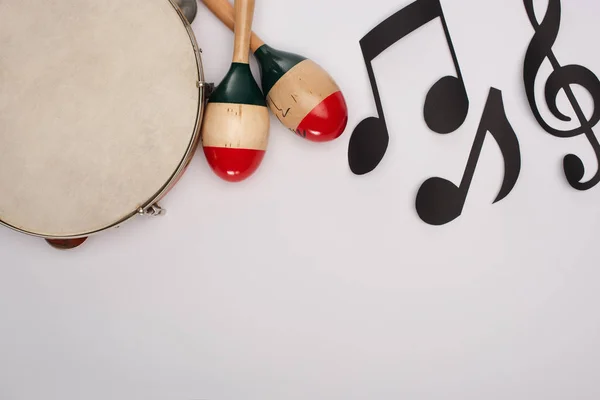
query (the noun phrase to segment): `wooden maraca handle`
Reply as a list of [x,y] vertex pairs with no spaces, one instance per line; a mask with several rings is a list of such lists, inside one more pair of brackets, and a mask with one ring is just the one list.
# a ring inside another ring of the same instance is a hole
[[[235,31],[235,9],[228,0],[201,0],[213,14],[232,31]],[[250,49],[254,52],[265,43],[253,32],[250,31]],[[254,9],[254,0],[252,2],[252,9]]]
[[233,62],[248,64],[249,60],[249,51],[251,30],[255,4],[255,0],[234,0],[235,16],[234,43]]

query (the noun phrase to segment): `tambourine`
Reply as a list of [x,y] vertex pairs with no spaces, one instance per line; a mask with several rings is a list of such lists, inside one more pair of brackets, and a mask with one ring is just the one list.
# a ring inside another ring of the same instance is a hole
[[68,0],[54,1],[15,0],[0,2],[0,223],[19,232],[43,238],[57,248],[74,248],[88,237],[120,225],[139,215],[160,215],[164,212],[158,203],[180,179],[198,146],[205,104],[213,85],[204,81],[201,53],[188,19],[174,0]]

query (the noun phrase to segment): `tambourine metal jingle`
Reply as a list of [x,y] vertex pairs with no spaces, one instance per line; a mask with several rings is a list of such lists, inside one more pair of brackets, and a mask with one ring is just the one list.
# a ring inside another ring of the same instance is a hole
[[204,81],[200,51],[190,24],[174,0],[69,0],[55,1],[8,0],[0,2],[0,223],[19,232],[40,237],[67,248],[66,241],[84,238],[117,226],[140,214],[161,214],[157,204],[180,179],[197,148],[208,86]]

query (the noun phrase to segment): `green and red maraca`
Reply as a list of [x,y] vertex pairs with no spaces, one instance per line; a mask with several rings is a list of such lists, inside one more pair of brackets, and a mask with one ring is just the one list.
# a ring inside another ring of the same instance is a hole
[[270,124],[269,113],[265,100],[260,89],[251,72],[249,64],[249,50],[250,36],[255,0],[235,0],[235,27],[234,52],[231,66],[225,77],[210,96],[208,100],[201,131],[202,144],[206,158],[213,171],[222,179],[232,182],[239,182],[249,177],[259,168],[268,145]]
[[[250,48],[254,54],[260,66],[262,90],[269,108],[278,118],[284,126],[307,140],[318,142],[324,142],[333,140],[341,136],[346,127],[348,118],[347,106],[342,92],[331,76],[321,67],[313,61],[303,56],[275,49],[264,43],[255,33],[251,33]],[[231,4],[226,0],[201,0],[231,31],[235,28],[234,10]]]

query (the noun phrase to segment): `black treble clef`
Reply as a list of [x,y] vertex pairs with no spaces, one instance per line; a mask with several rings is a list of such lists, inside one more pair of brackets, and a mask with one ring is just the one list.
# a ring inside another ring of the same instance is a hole
[[[564,157],[563,166],[567,180],[572,187],[578,190],[587,190],[592,188],[600,182],[600,144],[593,131],[593,127],[600,121],[600,82],[594,73],[585,67],[578,65],[569,65],[561,66],[553,52],[552,48],[559,33],[561,17],[561,5],[560,0],[549,0],[547,10],[542,22],[538,23],[536,18],[532,0],[523,0],[530,22],[536,31],[526,52],[524,63],[524,81],[525,89],[532,112],[542,128],[553,136],[567,138],[585,134],[593,149],[598,163],[598,169],[594,176],[587,182],[581,182],[586,172],[582,161],[578,156],[571,154]],[[580,124],[578,128],[567,130],[559,130],[551,127],[541,116],[537,106],[534,92],[535,80],[542,64],[546,58],[550,61],[553,69],[545,85],[545,99],[549,109],[554,116],[562,121],[568,121],[572,119],[558,110],[557,99],[560,90],[564,90],[570,103],[574,110]],[[587,119],[569,85],[580,85],[590,93],[593,101],[593,113],[590,119]]]

